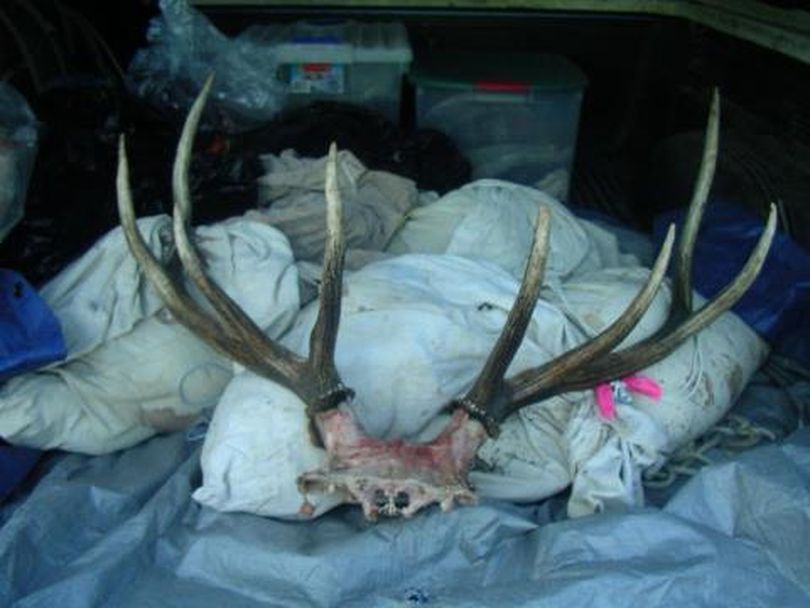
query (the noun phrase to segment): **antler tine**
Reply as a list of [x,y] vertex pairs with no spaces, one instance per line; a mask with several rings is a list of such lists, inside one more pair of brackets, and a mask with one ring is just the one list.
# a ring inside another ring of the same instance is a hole
[[463,408],[485,425],[491,436],[497,433],[497,420],[488,412],[497,401],[503,388],[503,380],[508,367],[512,361],[522,341],[536,305],[542,284],[547,256],[550,221],[550,213],[546,207],[541,207],[538,212],[532,249],[524,272],[524,276],[517,296],[500,335],[473,386],[464,397],[456,401],[455,405]]
[[704,148],[696,182],[686,219],[682,227],[677,256],[677,275],[672,304],[674,314],[681,314],[692,310],[692,283],[691,279],[694,247],[713,179],[718,155],[719,124],[720,120],[719,92],[716,87],[712,94],[704,142]]
[[118,211],[122,229],[130,249],[149,281],[175,316],[187,320],[190,325],[201,328],[217,325],[217,321],[210,318],[197,308],[196,304],[168,275],[146,244],[137,226],[129,181],[129,170],[124,134],[119,139],[119,158],[116,182]]
[[508,404],[499,414],[499,421],[514,412],[514,402],[524,403],[526,394],[534,396],[545,396],[547,391],[565,381],[567,376],[603,356],[614,348],[629,334],[649,308],[664,279],[674,243],[675,226],[670,226],[661,249],[645,284],[621,315],[609,326],[598,335],[590,340],[539,367],[526,370],[507,380],[513,403]]
[[708,196],[717,156],[719,124],[719,95],[715,89],[709,114],[704,152],[694,193],[684,225],[684,232],[679,245],[677,278],[668,320],[656,333],[633,346],[618,352],[604,352],[603,356],[566,370],[565,374],[555,372],[559,361],[567,357],[568,352],[559,359],[546,364],[554,373],[538,368],[524,372],[507,381],[513,399],[507,413],[513,412],[524,405],[556,394],[589,388],[598,383],[617,379],[660,361],[672,352],[678,345],[707,326],[736,303],[754,281],[764,263],[776,229],[776,208],[772,205],[764,231],[743,268],[731,283],[698,311],[691,312],[692,292],[691,269],[697,233]]
[[[172,185],[174,201],[174,222],[182,224],[190,222],[192,207],[188,176],[192,155],[193,143],[202,113],[205,107],[214,82],[214,74],[210,74],[205,81],[186,117],[177,147],[172,174]],[[184,222],[178,222],[178,212]]]
[[213,310],[213,314],[200,307],[179,283],[171,278],[146,245],[137,227],[129,183],[127,159],[123,135],[119,147],[119,166],[117,180],[119,216],[131,251],[155,289],[178,321],[211,346],[257,373],[279,382],[291,389],[306,403],[311,413],[334,407],[353,393],[341,383],[333,362],[334,348],[340,311],[340,295],[343,259],[340,201],[336,183],[336,153],[333,146],[327,168],[328,233],[320,316],[311,335],[311,356],[307,360],[270,339],[224,291],[206,275],[202,262],[189,236],[187,223],[191,213],[191,198],[188,186],[188,172],[195,132],[212,84],[212,76],[207,81],[187,117],[178,146],[173,173],[174,206],[173,223],[175,242],[183,269],[206,297]]
[[[575,371],[553,390],[553,394],[588,388],[598,383],[622,377],[654,364],[669,355],[675,348],[710,324],[723,313],[730,309],[747,290],[756,278],[762,267],[769,251],[776,230],[777,220],[776,207],[772,203],[764,231],[742,269],[732,282],[700,309],[694,312],[676,324],[665,324],[663,328],[648,338],[625,350],[609,354],[589,367]],[[515,390],[514,397],[516,402],[527,403],[534,398],[527,391]]]
[[202,262],[188,234],[187,222],[192,210],[191,197],[188,184],[188,175],[193,143],[199,121],[213,83],[213,75],[208,77],[203,88],[192,106],[186,119],[178,146],[173,171],[173,191],[174,195],[173,224],[174,236],[178,254],[184,269],[193,282],[207,298],[219,317],[222,325],[226,331],[240,338],[240,357],[246,356],[258,362],[250,367],[254,369],[258,366],[261,373],[276,378],[299,378],[302,373],[302,359],[292,352],[268,338],[264,333],[224,291],[205,274]]
[[[337,391],[344,393],[340,398],[351,392],[340,383],[335,365],[334,358],[341,308],[342,278],[345,255],[345,241],[342,224],[342,204],[337,175],[337,146],[333,142],[330,146],[326,167],[325,192],[327,212],[327,232],[320,289],[320,294],[318,315],[310,336],[309,362],[311,366],[325,381],[335,386]],[[332,407],[329,403],[323,403],[324,408]]]
[[[122,228],[130,250],[142,269],[147,279],[153,286],[176,319],[196,334],[202,336],[213,346],[228,355],[235,348],[219,321],[206,314],[169,275],[147,246],[137,226],[129,181],[129,170],[125,142],[125,138],[122,134],[119,140],[119,159],[116,182],[118,211]],[[253,364],[252,360],[244,358],[239,361],[249,366]]]

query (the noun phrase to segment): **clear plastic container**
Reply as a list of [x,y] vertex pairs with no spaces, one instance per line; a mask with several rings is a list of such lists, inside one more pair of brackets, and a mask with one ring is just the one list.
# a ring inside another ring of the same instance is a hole
[[32,172],[37,150],[38,136],[36,118],[22,95],[9,84],[0,81],[0,240],[1,242],[23,216],[29,179]]
[[396,123],[399,119],[400,96],[402,76],[409,70],[412,54],[405,27],[401,23],[391,22],[364,23],[351,21],[318,20],[297,22],[275,34],[280,79],[288,85],[287,106],[293,106],[324,99],[355,103],[376,109]]
[[439,129],[451,137],[472,163],[474,178],[498,178],[541,187],[561,199],[566,199],[575,150],[580,108],[587,79],[578,68],[564,58],[550,55],[517,53],[493,55],[481,53],[454,53],[443,55],[417,67],[412,76],[416,89],[417,123],[419,127]]

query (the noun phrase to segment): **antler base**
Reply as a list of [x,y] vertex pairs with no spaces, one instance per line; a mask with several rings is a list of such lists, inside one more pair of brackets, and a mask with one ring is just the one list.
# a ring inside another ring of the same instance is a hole
[[478,500],[467,480],[467,473],[479,448],[487,437],[484,427],[462,410],[457,410],[443,431],[432,442],[414,443],[401,440],[384,441],[366,436],[358,426],[350,412],[342,409],[334,409],[315,415],[315,422],[328,453],[328,461],[325,469],[304,473],[298,480],[299,489],[304,495],[315,492],[328,493],[339,492],[345,494],[348,502],[360,504],[367,519],[376,520],[380,514],[390,517],[409,517],[430,504],[437,503],[443,511],[448,511],[456,504],[475,504]]

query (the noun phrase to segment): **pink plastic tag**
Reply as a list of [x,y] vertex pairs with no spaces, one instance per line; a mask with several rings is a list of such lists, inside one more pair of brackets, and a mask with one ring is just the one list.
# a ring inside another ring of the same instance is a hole
[[616,416],[616,411],[612,388],[609,382],[595,386],[595,393],[596,403],[601,417],[606,420],[613,420]]
[[621,404],[632,404],[632,399],[628,393],[644,395],[656,401],[660,399],[663,393],[661,386],[652,378],[640,375],[633,375],[614,382],[598,384],[594,389],[597,408],[602,419],[608,421],[614,420],[617,414],[616,405],[617,395]]
[[658,401],[661,397],[663,392],[661,386],[652,378],[645,376],[638,375],[636,376],[628,376],[622,380],[630,392],[644,395]]

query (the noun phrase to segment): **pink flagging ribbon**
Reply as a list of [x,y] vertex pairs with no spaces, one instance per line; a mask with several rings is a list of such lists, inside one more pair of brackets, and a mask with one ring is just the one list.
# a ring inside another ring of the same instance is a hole
[[660,385],[652,378],[645,376],[637,375],[639,376],[629,376],[621,380],[630,392],[645,395],[657,401],[662,397],[663,391]]
[[616,415],[615,401],[612,387],[610,383],[603,383],[598,385],[594,388],[596,401],[597,406],[601,417],[606,420],[614,420]]
[[[627,392],[644,395],[656,401],[660,399],[663,393],[661,386],[653,379],[649,377],[641,375],[632,375],[617,381]],[[616,401],[613,387],[613,383],[601,383],[594,388],[596,403],[601,418],[605,420],[614,420],[616,417]]]

